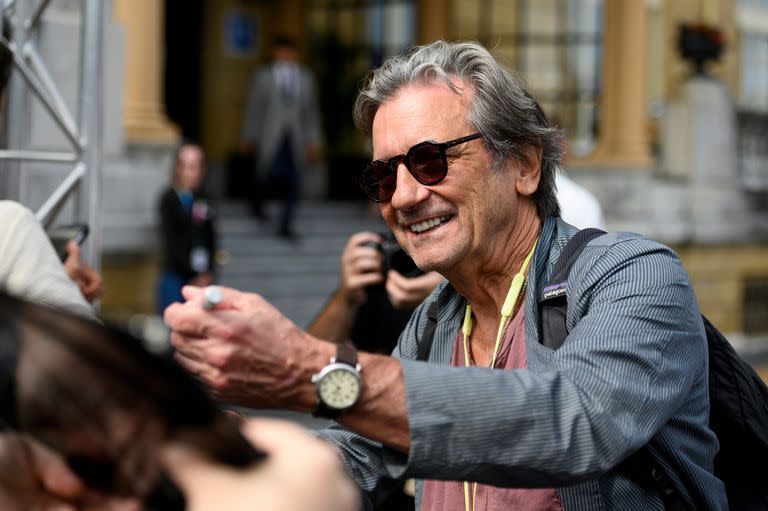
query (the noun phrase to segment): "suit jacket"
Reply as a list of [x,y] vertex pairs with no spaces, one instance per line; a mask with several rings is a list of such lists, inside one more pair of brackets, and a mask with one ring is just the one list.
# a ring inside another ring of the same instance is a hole
[[281,88],[278,84],[274,63],[257,70],[253,77],[249,91],[241,138],[254,145],[257,169],[263,174],[273,160],[284,136],[289,134],[292,145],[294,161],[300,170],[307,166],[307,146],[320,144],[321,136],[315,81],[309,69],[297,65],[295,76],[294,95],[290,101],[285,100]]
[[[661,244],[630,233],[608,234],[590,242],[572,269],[568,282],[567,339],[556,352],[540,344],[538,300],[564,244],[577,230],[559,219],[545,220],[530,272],[525,303],[526,369],[492,372],[484,368],[447,367],[467,301],[444,283],[415,311],[393,354],[401,360],[406,389],[411,448],[407,456],[338,427],[322,433],[337,443],[352,474],[364,489],[373,492],[379,483],[402,477],[466,480],[507,487],[555,487],[566,510],[664,510],[658,488],[644,487],[618,467],[621,462],[647,443],[652,457],[665,469],[680,494],[695,509],[727,509],[724,485],[712,473],[718,442],[708,426],[709,412],[705,333],[691,284],[676,254]],[[419,342],[426,326],[428,303],[438,300],[438,322],[428,363],[417,361]],[[420,505],[420,486],[417,481],[417,510]]]

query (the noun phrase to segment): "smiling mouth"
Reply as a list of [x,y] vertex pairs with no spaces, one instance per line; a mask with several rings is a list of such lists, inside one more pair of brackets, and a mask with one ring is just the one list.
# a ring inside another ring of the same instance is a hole
[[416,233],[421,233],[434,228],[448,221],[452,217],[449,215],[447,216],[443,216],[430,219],[420,222],[409,225],[411,232]]

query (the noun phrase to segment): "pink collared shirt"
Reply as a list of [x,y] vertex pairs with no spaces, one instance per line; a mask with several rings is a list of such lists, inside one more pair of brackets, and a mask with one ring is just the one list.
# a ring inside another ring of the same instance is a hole
[[[502,488],[478,483],[474,495],[475,508],[472,507],[474,485],[470,482],[469,487],[470,511],[562,511],[562,505],[554,489]],[[465,511],[465,496],[464,483],[460,481],[425,480],[423,488],[422,511]],[[525,342],[524,305],[521,304],[518,312],[508,328],[497,357],[496,370],[509,370],[526,367]],[[465,366],[462,331],[459,330],[454,345],[451,361],[452,366]],[[477,389],[479,399],[481,399],[481,389]]]

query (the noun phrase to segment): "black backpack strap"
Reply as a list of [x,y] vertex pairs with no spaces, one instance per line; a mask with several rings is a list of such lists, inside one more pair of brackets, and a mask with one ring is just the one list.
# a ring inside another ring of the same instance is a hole
[[690,508],[676,488],[672,480],[657,461],[653,458],[647,447],[641,447],[617,466],[617,470],[647,490],[657,492],[664,504],[664,511],[689,511]]
[[437,325],[437,319],[438,301],[435,300],[427,306],[427,324],[418,346],[418,353],[417,360],[423,361],[427,361],[429,357]]
[[566,295],[567,281],[571,268],[582,252],[585,246],[593,239],[605,234],[601,229],[589,228],[577,232],[565,245],[553,268],[554,276],[544,288],[539,303],[540,331],[540,341],[543,346],[556,350],[562,345],[568,334],[566,323],[567,300]]
[[569,239],[556,262],[553,270],[554,274],[551,282],[561,282],[566,281],[573,265],[587,244],[592,240],[606,233],[605,231],[595,228],[587,228],[577,232],[574,236]]

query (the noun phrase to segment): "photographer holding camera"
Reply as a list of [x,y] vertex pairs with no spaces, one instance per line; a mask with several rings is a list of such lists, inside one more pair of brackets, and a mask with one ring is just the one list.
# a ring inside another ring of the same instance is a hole
[[387,354],[391,353],[401,332],[413,311],[444,277],[435,272],[422,273],[389,234],[383,235],[370,232],[359,232],[350,237],[341,256],[340,281],[338,287],[308,329],[309,334],[337,343],[352,341],[359,349]]

